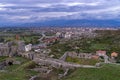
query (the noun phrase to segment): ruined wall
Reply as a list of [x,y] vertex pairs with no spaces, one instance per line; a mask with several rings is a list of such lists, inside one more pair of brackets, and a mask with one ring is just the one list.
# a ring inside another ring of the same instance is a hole
[[24,52],[25,51],[24,47],[25,49],[25,45],[23,41],[14,41],[14,42],[0,43],[0,56],[12,56],[17,55],[18,52]]
[[51,66],[56,68],[60,68],[69,69],[67,68],[72,69],[76,67],[79,67],[80,65],[72,63],[66,62],[61,60],[50,58],[34,58],[34,60],[33,61],[40,65]]
[[0,61],[0,70],[2,70],[6,65],[6,61],[2,61],[1,63]]
[[0,56],[8,56],[9,54],[9,48],[7,47],[0,47]]
[[7,47],[9,46],[1,46],[0,49],[0,56],[12,56],[16,54],[17,52],[17,47],[15,46]]
[[91,54],[93,53],[81,53],[71,52],[67,52],[59,59],[65,61],[67,57],[68,56],[74,58],[80,58],[91,59],[93,55]]
[[60,60],[61,60],[65,61],[68,55],[66,52],[61,58],[60,56]]
[[36,56],[35,52],[18,52],[17,54],[20,56],[33,60]]

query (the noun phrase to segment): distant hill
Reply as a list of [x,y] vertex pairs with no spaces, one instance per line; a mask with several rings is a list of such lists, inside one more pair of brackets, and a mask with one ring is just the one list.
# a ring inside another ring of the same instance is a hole
[[32,27],[37,26],[35,27],[46,26],[50,26],[54,27],[59,26],[60,27],[67,26],[72,27],[73,26],[80,27],[78,26],[82,27],[80,26],[87,27],[114,27],[112,26],[116,27],[120,27],[120,21],[114,20],[65,20],[59,19],[61,20],[50,20],[44,21],[38,22],[40,21],[29,23],[14,23],[0,24],[0,26],[12,26],[27,27]]

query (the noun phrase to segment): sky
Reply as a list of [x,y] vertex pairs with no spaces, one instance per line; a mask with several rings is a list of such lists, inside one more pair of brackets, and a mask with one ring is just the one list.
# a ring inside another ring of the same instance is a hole
[[99,20],[116,20],[120,21],[120,0],[0,0],[0,23],[11,22],[19,22],[23,23],[28,22],[34,22],[50,20],[64,19],[65,20],[75,20],[79,19],[80,20],[84,19]]

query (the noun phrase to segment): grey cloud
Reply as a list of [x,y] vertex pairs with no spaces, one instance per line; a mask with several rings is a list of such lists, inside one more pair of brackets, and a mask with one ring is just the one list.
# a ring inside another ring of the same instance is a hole
[[58,18],[67,19],[91,19],[89,18],[98,19],[116,19],[120,18],[120,0],[1,0],[0,5],[0,13],[1,17],[3,20],[16,21],[22,21],[20,20],[27,21],[34,21],[38,20],[38,21],[50,19],[52,20],[53,18],[60,19]]

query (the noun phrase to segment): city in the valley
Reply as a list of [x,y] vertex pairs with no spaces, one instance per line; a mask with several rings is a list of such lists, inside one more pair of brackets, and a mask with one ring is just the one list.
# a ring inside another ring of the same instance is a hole
[[92,27],[94,28],[84,27],[62,27],[64,28],[56,27],[5,27],[1,27],[0,30],[0,80],[119,80],[120,74],[119,75],[120,69],[120,29],[118,28],[100,28]]

